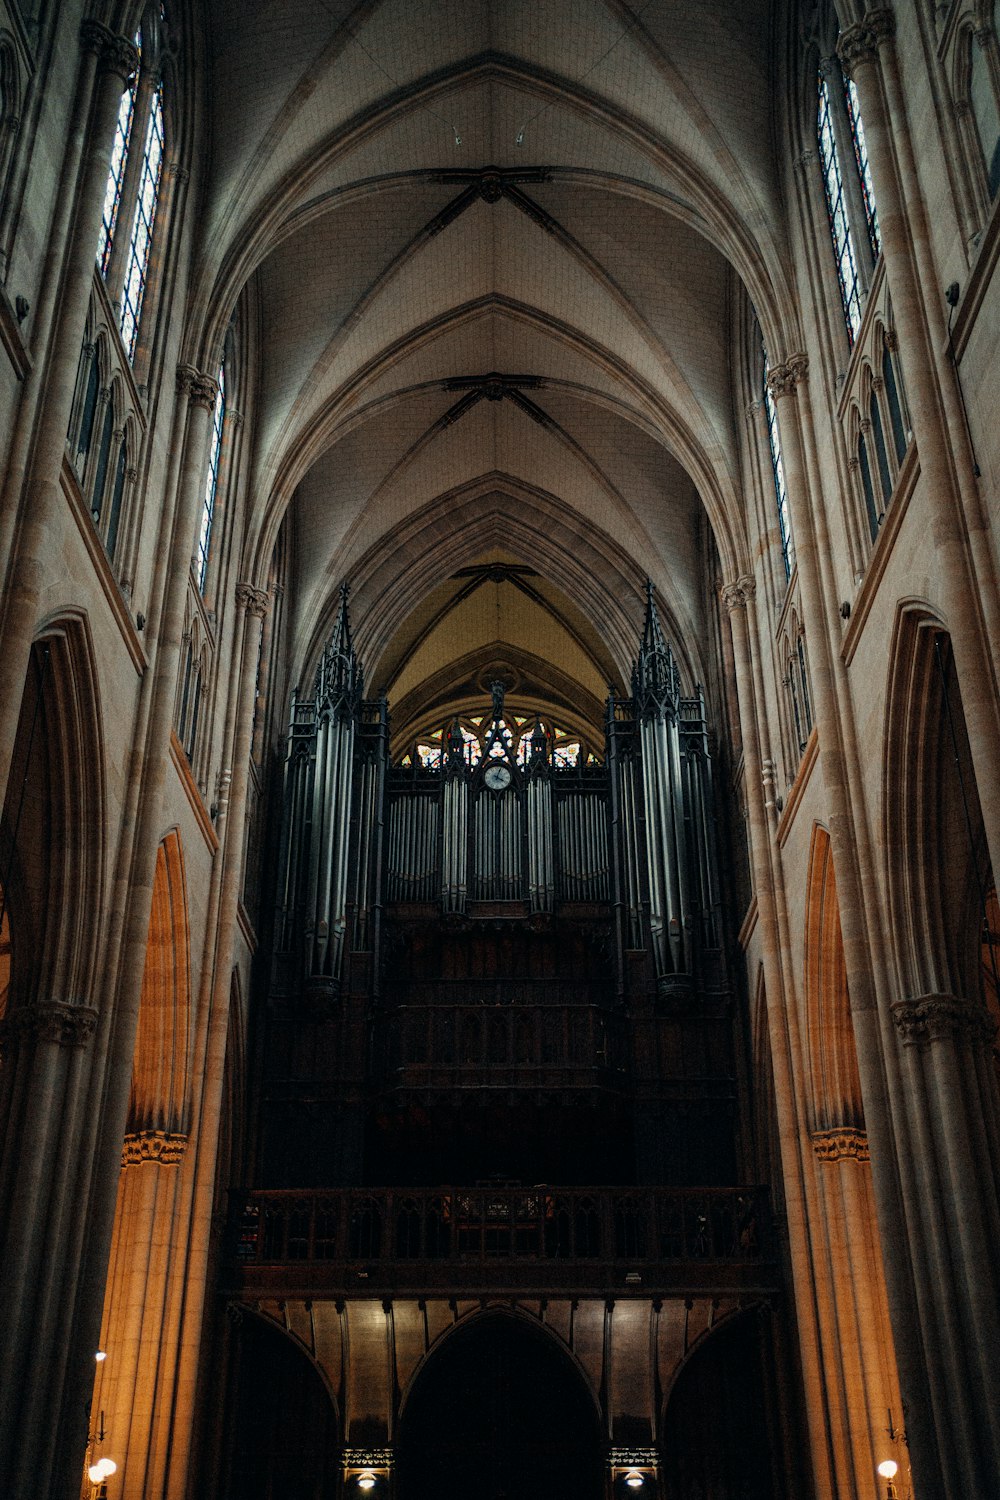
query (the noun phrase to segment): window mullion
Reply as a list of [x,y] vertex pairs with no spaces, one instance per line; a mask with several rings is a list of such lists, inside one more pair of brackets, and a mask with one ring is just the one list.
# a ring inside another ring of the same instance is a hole
[[151,71],[143,67],[140,72],[133,111],[131,135],[122,186],[111,255],[105,282],[109,298],[117,315],[119,313],[136,203],[143,164],[146,134],[150,105],[156,82]]
[[854,135],[847,107],[843,76],[838,59],[830,58],[822,66],[828,84],[831,119],[840,175],[845,209],[849,223],[860,290],[865,297],[870,287],[873,263],[867,216],[861,184],[854,152]]

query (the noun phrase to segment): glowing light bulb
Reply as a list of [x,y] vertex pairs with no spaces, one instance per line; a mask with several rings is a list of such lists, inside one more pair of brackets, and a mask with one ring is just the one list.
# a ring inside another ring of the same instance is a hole
[[359,1488],[365,1491],[369,1491],[375,1487],[375,1479],[373,1475],[367,1473],[360,1475],[357,1482]]
[[99,1363],[105,1361],[107,1357],[106,1351],[102,1350],[98,1350],[95,1354],[95,1361]]
[[888,1459],[881,1462],[877,1467],[877,1473],[883,1478],[891,1481],[895,1476],[898,1471],[898,1465],[893,1459]]
[[630,1488],[637,1489],[643,1486],[644,1482],[643,1476],[637,1471],[633,1470],[626,1475],[625,1482]]

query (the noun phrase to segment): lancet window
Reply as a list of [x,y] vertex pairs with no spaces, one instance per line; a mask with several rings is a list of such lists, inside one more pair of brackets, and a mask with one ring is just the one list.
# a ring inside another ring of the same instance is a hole
[[876,536],[893,494],[901,465],[909,442],[909,433],[904,413],[902,386],[897,374],[890,333],[879,325],[875,328],[871,357],[866,353],[851,410],[854,427],[852,467],[856,469],[868,528],[872,541]]
[[783,562],[786,580],[790,578],[794,559],[787,492],[781,449],[776,407],[768,384],[769,364],[765,349],[763,363],[763,399],[765,407],[772,472]]
[[[97,259],[102,275],[106,278],[109,272],[113,242],[118,223],[125,175],[132,132],[138,88],[138,73],[131,84],[122,94],[105,194],[97,252]],[[141,65],[142,55],[142,32],[136,31],[134,42]]]
[[204,592],[207,577],[218,483],[223,426],[225,414],[225,363],[220,366],[218,377],[218,390],[213,412],[212,427],[197,553],[197,575],[200,590]]
[[134,355],[146,285],[149,260],[163,161],[164,137],[162,87],[158,87],[153,97],[148,120],[139,187],[132,227],[120,314],[122,334],[130,360]]
[[160,192],[165,146],[164,89],[159,73],[159,34],[165,20],[161,12],[147,19],[134,38],[139,60],[137,75],[122,97],[112,151],[97,249],[97,263],[118,316],[119,330],[130,362],[134,360],[138,346],[143,309],[147,299],[149,269]]
[[877,212],[858,97],[853,81],[845,81],[835,58],[829,60],[818,75],[817,136],[833,250],[848,337],[853,345],[861,324],[868,266],[863,262],[860,236],[864,236],[864,253],[874,265],[881,248]]

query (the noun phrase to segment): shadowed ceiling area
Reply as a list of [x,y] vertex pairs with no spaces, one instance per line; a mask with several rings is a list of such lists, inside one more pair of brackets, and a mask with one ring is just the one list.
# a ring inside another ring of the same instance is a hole
[[[366,664],[407,724],[421,691],[433,706],[460,698],[495,660],[522,674],[526,692],[590,716],[611,679],[621,681],[634,648],[644,580],[651,577],[692,678],[702,676],[718,565],[740,566],[745,550],[732,351],[748,297],[766,309],[780,299],[785,249],[770,238],[779,205],[767,123],[769,4],[721,3],[707,13],[672,0],[479,0],[422,4],[409,0],[294,0],[285,6],[213,7],[215,63],[227,109],[215,118],[207,245],[198,280],[207,303],[231,308],[242,295],[260,341],[262,374],[255,400],[250,556],[261,570],[285,524],[294,659],[306,670],[332,625],[340,582],[351,580],[354,618]],[[468,590],[468,570],[505,561],[526,571]]]

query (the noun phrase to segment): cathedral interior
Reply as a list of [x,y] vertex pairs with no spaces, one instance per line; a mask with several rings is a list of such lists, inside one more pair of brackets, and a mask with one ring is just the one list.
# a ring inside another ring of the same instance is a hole
[[1000,44],[993,0],[0,0],[0,1472],[12,1500],[425,1500],[466,1493],[498,1500],[991,1500],[1000,1494],[1000,681],[1000,452],[995,355],[1000,329]]

